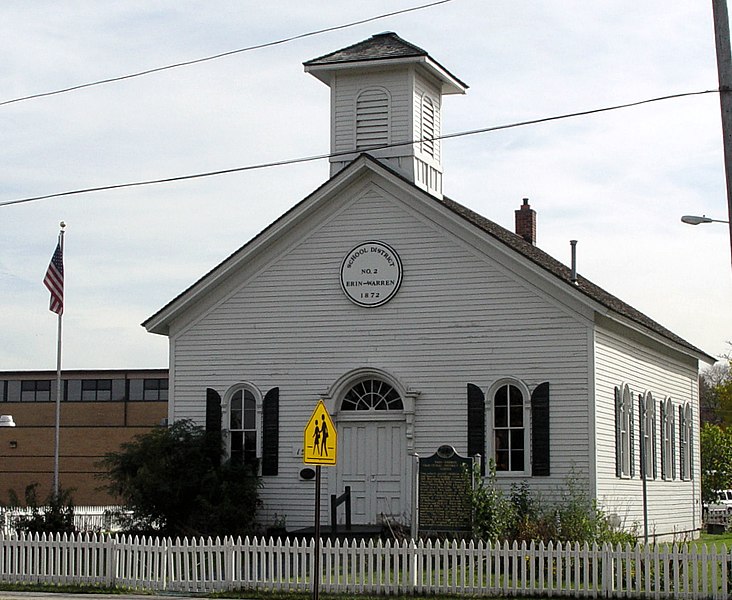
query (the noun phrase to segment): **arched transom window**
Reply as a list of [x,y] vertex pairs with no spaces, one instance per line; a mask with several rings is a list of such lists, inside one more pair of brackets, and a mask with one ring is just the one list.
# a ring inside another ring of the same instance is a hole
[[362,411],[375,410],[380,411],[399,410],[403,410],[403,403],[399,394],[390,384],[378,379],[367,379],[356,384],[346,393],[341,406],[341,410],[348,411]]

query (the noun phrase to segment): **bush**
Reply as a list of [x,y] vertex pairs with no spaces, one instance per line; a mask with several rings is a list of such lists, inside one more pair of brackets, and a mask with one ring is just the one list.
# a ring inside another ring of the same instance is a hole
[[491,460],[487,477],[482,479],[479,473],[475,473],[476,484],[471,494],[471,502],[473,510],[473,536],[484,541],[548,541],[614,543],[636,542],[637,534],[633,531],[624,531],[613,528],[608,517],[584,491],[574,474],[567,478],[559,502],[553,505],[546,505],[532,494],[526,482],[512,486],[509,497],[497,486],[495,465]]
[[[39,505],[37,493],[38,482],[25,487],[25,506],[31,511],[31,515],[23,515],[18,517],[13,524],[14,529],[19,532],[36,533],[75,533],[74,514],[74,508],[70,490],[59,489],[58,494],[51,493],[43,506]],[[10,489],[10,508],[20,508],[21,504],[15,491]]]
[[473,514],[473,537],[487,541],[505,540],[509,538],[515,526],[517,518],[516,506],[504,495],[502,490],[496,485],[496,471],[494,462],[491,458],[488,467],[488,474],[485,479],[481,477],[478,467],[475,467],[474,478],[476,482],[471,494],[471,503]]
[[246,535],[253,532],[260,484],[256,465],[222,463],[223,450],[220,433],[206,432],[189,421],[180,421],[167,428],[158,428],[123,445],[120,452],[107,454],[102,463],[108,491],[120,499],[125,511],[129,511],[132,516],[121,513],[117,516],[127,531],[142,534],[172,536]]

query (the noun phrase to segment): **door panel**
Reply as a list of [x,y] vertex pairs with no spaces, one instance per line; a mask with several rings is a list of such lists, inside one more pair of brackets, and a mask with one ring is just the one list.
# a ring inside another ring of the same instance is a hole
[[[366,523],[370,502],[367,498],[367,479],[370,475],[370,468],[367,464],[368,459],[367,440],[368,433],[364,425],[339,425],[339,459],[336,467],[338,471],[338,488],[335,495],[341,495],[347,486],[351,485],[351,497],[352,523]],[[345,511],[339,510],[339,523],[345,519]]]
[[[339,460],[337,466],[337,487],[336,494],[341,494],[347,485],[351,485],[352,511],[352,522],[360,524],[371,524],[379,522],[383,516],[399,518],[405,513],[406,483],[408,476],[406,465],[406,436],[404,421],[384,421],[364,422],[339,422]],[[338,510],[338,521],[343,522],[346,511]]]

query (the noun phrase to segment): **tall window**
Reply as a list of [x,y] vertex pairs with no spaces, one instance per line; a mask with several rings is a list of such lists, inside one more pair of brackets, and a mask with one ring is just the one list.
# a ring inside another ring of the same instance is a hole
[[679,426],[681,479],[685,480],[689,480],[693,479],[693,451],[692,436],[693,428],[692,411],[690,403],[687,403],[683,406],[679,406]]
[[257,457],[257,402],[253,392],[243,387],[234,392],[230,400],[229,413],[230,455],[232,462],[245,463],[253,463]]
[[656,436],[655,432],[656,424],[656,417],[655,402],[653,398],[652,393],[649,391],[644,394],[639,395],[639,419],[642,428],[641,433],[642,438],[644,455],[643,455],[646,479],[655,479],[657,474],[656,465]]
[[626,383],[625,385],[615,388],[616,445],[616,475],[619,477],[633,477],[635,474],[635,464],[633,460],[634,442],[634,415],[632,397],[629,387]]
[[526,470],[526,464],[528,456],[527,435],[527,426],[525,412],[526,400],[522,391],[517,385],[510,383],[500,385],[493,397],[494,460],[496,464],[496,470],[500,472],[522,472]]
[[671,399],[667,398],[666,400],[659,403],[661,424],[661,475],[663,479],[671,480],[676,478],[675,461],[675,423],[673,405]]
[[389,144],[390,135],[389,124],[390,100],[386,90],[379,88],[370,88],[360,92],[356,100],[356,122],[355,141],[357,150],[363,150]]

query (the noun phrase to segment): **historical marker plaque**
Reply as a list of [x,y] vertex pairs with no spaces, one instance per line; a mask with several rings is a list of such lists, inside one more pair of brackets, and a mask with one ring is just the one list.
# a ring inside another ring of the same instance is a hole
[[425,534],[470,533],[472,522],[471,516],[472,512],[470,499],[472,459],[459,456],[451,446],[441,446],[436,453],[429,457],[419,459],[418,489],[419,515],[419,532]]

